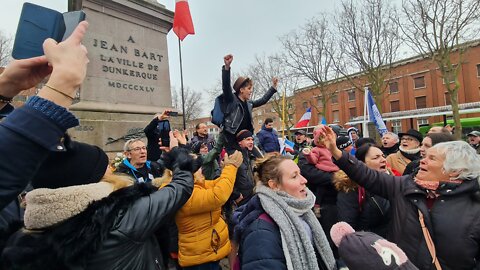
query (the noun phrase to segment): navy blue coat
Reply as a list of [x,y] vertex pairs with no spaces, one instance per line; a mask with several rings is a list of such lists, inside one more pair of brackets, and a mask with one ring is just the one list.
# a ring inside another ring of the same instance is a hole
[[51,119],[32,107],[26,105],[15,110],[0,123],[0,148],[2,152],[0,156],[0,210],[17,198],[17,195],[22,192],[33,177],[41,163],[46,159],[50,151],[66,151],[61,139],[67,131]]
[[259,145],[261,148],[265,153],[276,152],[280,152],[280,145],[278,139],[278,135],[276,131],[272,129],[268,130],[263,124],[261,131],[257,133],[257,137],[259,141]]
[[238,223],[235,229],[235,237],[240,244],[239,251],[239,257],[242,270],[256,269],[260,270],[275,269],[287,269],[286,262],[283,252],[280,232],[278,226],[271,220],[259,218],[261,214],[265,213],[260,203],[258,196],[254,196],[248,203],[239,209],[242,213],[235,212],[238,217]]

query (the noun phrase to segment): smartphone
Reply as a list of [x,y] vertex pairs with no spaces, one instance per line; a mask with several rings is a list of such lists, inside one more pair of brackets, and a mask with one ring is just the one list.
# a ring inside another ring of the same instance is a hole
[[21,15],[15,38],[12,54],[13,59],[24,59],[43,55],[43,43],[47,38],[51,38],[58,42],[62,41],[69,37],[79,23],[84,20],[86,16],[83,11],[75,11],[63,13],[30,3],[25,3],[23,6]]
[[163,146],[169,147],[170,143],[170,137],[169,132],[170,134],[171,129],[169,121],[162,121],[158,123],[157,128],[157,132],[161,140]]
[[178,116],[178,112],[172,111],[170,111],[170,113],[169,111],[167,115],[170,116]]
[[86,17],[86,14],[81,10],[77,11],[75,11],[63,13],[63,17],[65,25],[65,31],[62,40],[63,41],[69,37],[80,22],[84,21]]
[[15,59],[24,59],[43,55],[43,42],[48,38],[52,38],[60,42],[65,32],[65,25],[62,13],[48,8],[29,3],[24,3],[21,14],[14,42],[12,53],[12,57]]

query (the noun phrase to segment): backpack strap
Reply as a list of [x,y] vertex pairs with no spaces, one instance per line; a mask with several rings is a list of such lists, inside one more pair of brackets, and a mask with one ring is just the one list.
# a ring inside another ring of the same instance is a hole
[[426,226],[424,221],[424,217],[421,211],[418,208],[419,219],[421,226],[422,231],[427,245],[427,247],[432,258],[432,262],[437,270],[442,270],[441,266],[436,255],[436,251],[435,246],[427,227]]
[[273,224],[275,224],[275,223],[271,217],[266,213],[265,212],[261,214],[258,218]]

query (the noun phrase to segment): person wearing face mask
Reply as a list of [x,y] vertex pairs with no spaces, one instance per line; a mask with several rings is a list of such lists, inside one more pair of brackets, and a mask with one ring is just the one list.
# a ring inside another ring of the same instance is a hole
[[399,133],[400,141],[399,151],[396,152],[387,156],[387,162],[391,167],[394,170],[403,175],[405,168],[411,161],[415,160],[420,159],[420,144],[423,139],[422,134],[416,130],[411,129],[404,133]]
[[243,130],[249,130],[253,135],[254,131],[253,124],[252,109],[258,107],[267,103],[270,99],[277,91],[278,79],[274,77],[272,80],[272,85],[260,99],[251,101],[251,97],[253,90],[253,81],[247,77],[238,77],[233,85],[234,93],[232,90],[230,75],[230,70],[233,59],[233,55],[229,54],[224,57],[224,65],[222,68],[222,84],[223,96],[226,107],[226,112],[224,118],[224,126],[222,133],[226,141],[225,148],[230,155],[235,150],[241,150],[236,140],[236,135]]
[[335,133],[328,127],[322,125],[321,129],[325,137],[325,144],[331,152],[337,166],[344,171],[350,178],[374,194],[387,198],[390,202],[392,215],[387,236],[387,240],[394,242],[400,247],[415,266],[422,270],[441,269],[478,269],[480,256],[480,220],[480,202],[479,194],[480,158],[473,149],[465,142],[461,141],[441,142],[426,150],[425,158],[421,159],[418,173],[404,176],[393,176],[371,169],[351,155],[338,149],[335,143]]
[[[426,150],[438,143],[450,141],[454,141],[455,140],[453,136],[449,133],[428,133],[423,139],[420,148],[420,152],[421,158],[425,158],[426,154]],[[404,175],[412,174],[417,172],[420,164],[420,159],[411,162],[407,165],[403,174]]]
[[[388,224],[390,219],[390,203],[385,199],[372,193],[354,182],[347,177],[334,179],[334,184],[338,192],[337,198],[338,220],[346,222],[352,226],[356,230],[373,232],[383,237],[386,237]],[[355,154],[356,158],[366,164],[369,168],[391,175],[391,171],[388,170],[385,157],[381,150],[373,144],[368,143],[358,148]]]
[[311,209],[315,202],[315,197],[306,185],[307,181],[300,173],[300,169],[292,160],[282,156],[273,155],[257,162],[255,176],[257,181],[256,194],[244,208],[239,217],[239,222],[235,228],[235,237],[239,244],[238,262],[243,270],[256,269],[292,269],[296,270],[319,269],[336,269],[335,260],[326,236],[318,220]]

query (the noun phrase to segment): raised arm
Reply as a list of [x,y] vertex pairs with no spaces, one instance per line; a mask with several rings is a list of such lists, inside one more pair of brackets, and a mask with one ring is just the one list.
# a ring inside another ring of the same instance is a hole
[[[236,173],[238,168],[231,164],[224,167],[220,176],[218,180],[216,179],[214,184],[212,188],[202,189],[198,188],[194,189],[193,193],[190,199],[180,211],[181,212],[187,215],[194,215],[199,213],[208,212],[216,209],[220,209],[226,202],[230,196],[232,192],[235,181]],[[208,185],[213,181],[207,181],[206,185]],[[241,159],[241,152],[240,157]]]
[[[51,74],[47,84],[40,91],[37,97],[30,98],[24,106],[12,112],[0,125],[0,148],[5,159],[0,164],[0,209],[2,209],[18,195],[32,178],[40,165],[51,151],[65,151],[61,139],[68,128],[78,125],[78,121],[67,109],[72,103],[75,92],[85,77],[88,60],[86,49],[81,42],[88,26],[88,22],[81,22],[67,40],[58,44],[54,41],[49,39],[45,41],[44,46],[45,56],[12,61],[0,76],[0,94],[4,100],[12,98],[22,90],[33,87],[41,81],[46,75]],[[0,106],[6,107],[5,102],[0,102]]]
[[386,198],[394,197],[401,190],[401,186],[405,177],[399,177],[393,176],[368,168],[363,162],[359,161],[353,156],[346,152],[343,152],[336,147],[336,135],[330,127],[322,125],[320,128],[326,147],[332,154],[335,160],[335,164],[347,174],[349,178],[373,193]]
[[168,110],[166,110],[161,114],[156,114],[155,116],[149,124],[145,127],[144,132],[147,137],[152,137],[154,136],[154,132],[157,127],[158,123],[162,121],[167,121],[168,117]]
[[277,91],[278,80],[275,76],[272,80],[272,85],[266,93],[259,99],[253,101],[252,103],[254,108],[257,107],[261,106],[267,103],[270,99]]
[[163,157],[167,168],[172,169],[173,177],[171,182],[157,191],[136,201],[126,213],[120,222],[119,228],[122,228],[122,233],[135,240],[144,240],[151,236],[154,231],[167,220],[166,217],[171,215],[178,211],[189,199],[193,190],[193,178],[192,171],[195,170],[192,165],[194,163],[193,159],[189,154],[187,150],[179,147],[172,147],[172,150]]
[[231,77],[230,66],[233,60],[233,55],[229,54],[225,56],[224,57],[224,65],[222,68],[222,89],[225,101],[228,103],[232,101],[233,101],[234,97],[233,90],[231,86]]

